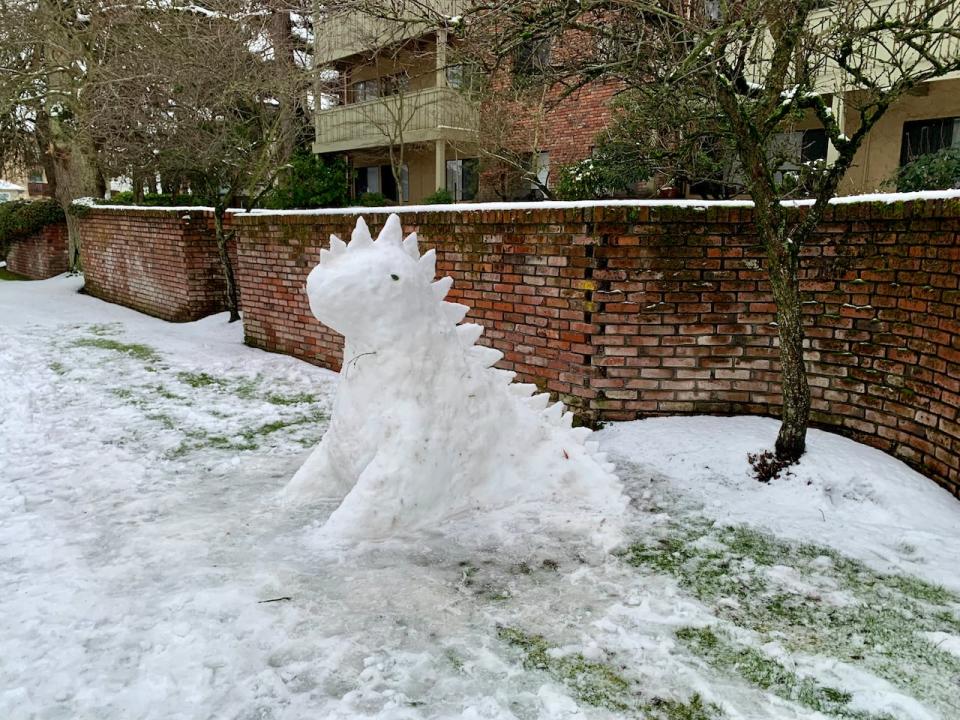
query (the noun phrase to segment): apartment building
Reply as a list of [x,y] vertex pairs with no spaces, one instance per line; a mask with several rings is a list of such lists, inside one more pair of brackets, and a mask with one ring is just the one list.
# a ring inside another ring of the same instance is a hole
[[[315,51],[317,66],[322,68],[314,152],[344,155],[353,172],[353,194],[379,193],[398,203],[418,203],[439,189],[446,189],[456,201],[533,199],[544,195],[537,187],[554,184],[557,168],[591,156],[597,136],[610,121],[610,102],[623,87],[616,83],[598,81],[561,100],[556,92],[541,98],[541,115],[519,102],[506,102],[502,108],[483,107],[465,91],[471,80],[468,68],[455,63],[450,30],[420,22],[390,22],[355,13],[318,22]],[[873,129],[841,186],[841,194],[887,191],[898,167],[920,155],[960,145],[960,73],[923,84],[898,102]],[[526,165],[528,181],[508,183],[480,149],[489,145],[491,110],[513,118],[505,141]],[[783,143],[792,148],[797,163],[830,157],[833,151],[820,124],[811,116],[783,136]],[[827,73],[820,84],[848,134],[856,128],[856,90],[844,88],[840,79]],[[466,0],[431,0],[440,10],[438,17],[456,18]],[[531,48],[531,58],[540,63],[550,62],[550,46]],[[636,190],[639,195],[657,191],[656,183]]]
[[427,27],[421,23],[386,23],[357,13],[330,18],[316,33],[316,63],[322,68],[314,152],[345,155],[354,175],[354,194],[379,193],[398,202],[418,202],[441,188],[448,189],[457,200],[473,200],[477,193],[477,141],[479,126],[479,108],[460,89],[463,75],[447,61],[448,29]]
[[[481,105],[468,91],[473,81],[471,67],[457,64],[450,30],[421,22],[391,23],[353,12],[318,21],[315,44],[315,62],[321,69],[314,153],[344,155],[352,172],[354,198],[373,191],[400,203],[416,203],[443,188],[457,201],[542,198],[538,185],[550,185],[553,168],[589,157],[596,137],[609,119],[608,102],[618,88],[608,83],[597,83],[555,103],[551,97],[546,115],[537,117],[519,102],[500,108],[512,121],[504,141],[514,156],[514,172],[522,162],[534,181],[504,182],[489,153],[490,107]],[[463,10],[464,0],[431,0],[442,16],[454,18]],[[481,164],[481,141],[487,144],[486,160]],[[551,49],[542,48],[544,62]]]

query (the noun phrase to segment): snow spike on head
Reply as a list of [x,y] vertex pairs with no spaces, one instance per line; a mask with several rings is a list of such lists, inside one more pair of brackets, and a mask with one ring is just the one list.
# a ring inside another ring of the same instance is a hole
[[509,386],[509,390],[515,395],[526,398],[536,392],[537,388],[536,384],[524,383],[514,383]]
[[363,217],[358,217],[356,225],[352,233],[350,242],[347,249],[351,251],[354,251],[372,246],[373,242],[369,229]]
[[475,323],[467,323],[456,326],[456,331],[462,343],[467,347],[472,346],[479,338],[482,334],[484,330],[483,326]]
[[442,307],[446,319],[454,325],[459,324],[464,318],[469,310],[469,307],[465,305],[457,303],[443,302]]
[[418,240],[417,233],[413,232],[403,240],[403,248],[412,259],[417,260],[421,257],[418,248]]
[[564,409],[563,402],[556,402],[543,411],[543,416],[552,424],[559,424],[561,420]]
[[434,279],[436,272],[436,253],[434,249],[430,249],[421,256],[418,262],[418,266],[424,278],[431,281]]
[[402,228],[398,214],[391,213],[378,236],[376,242],[377,244],[402,246]]
[[348,245],[336,235],[330,235],[330,249],[331,255],[335,256],[340,254],[346,250]]
[[452,277],[446,276],[431,284],[431,288],[434,294],[434,297],[438,300],[443,300],[446,296],[452,286],[454,281]]
[[592,429],[582,426],[578,426],[580,427],[571,428],[571,435],[576,441],[580,443],[584,443],[585,439],[592,434]]
[[475,345],[469,348],[468,353],[484,367],[490,367],[501,360],[504,356],[502,352],[498,350],[484,346],[479,345]]
[[516,376],[516,372],[514,371],[497,368],[490,368],[490,372],[494,374],[497,378],[501,379],[504,384],[510,387]]
[[321,248],[319,255],[319,265],[322,266],[327,263],[332,256],[332,252],[330,250]]
[[573,412],[565,412],[561,417],[560,425],[571,430],[574,417]]
[[547,407],[550,398],[549,393],[541,393],[532,396],[526,400],[529,407],[536,411],[542,411]]

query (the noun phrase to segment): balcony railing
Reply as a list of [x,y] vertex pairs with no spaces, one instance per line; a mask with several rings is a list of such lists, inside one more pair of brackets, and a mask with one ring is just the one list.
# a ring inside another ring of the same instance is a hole
[[371,6],[371,12],[349,11],[318,18],[315,34],[315,65],[320,66],[356,54],[370,52],[392,44],[420,36],[443,25],[442,19],[462,15],[467,4],[466,0],[420,0],[407,6],[402,2],[394,2],[384,5],[383,17],[375,15],[376,5]]
[[333,108],[317,113],[315,153],[340,152],[365,148],[441,140],[454,142],[476,140],[479,124],[479,113],[476,105],[456,89],[442,87],[426,89]]

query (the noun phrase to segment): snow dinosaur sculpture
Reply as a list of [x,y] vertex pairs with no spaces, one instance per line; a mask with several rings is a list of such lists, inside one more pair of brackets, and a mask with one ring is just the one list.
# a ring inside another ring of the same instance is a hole
[[572,426],[573,416],[559,402],[548,406],[548,394],[535,394],[536,385],[512,383],[515,373],[491,367],[503,356],[499,351],[475,344],[484,329],[480,325],[462,322],[468,307],[444,301],[453,281],[449,276],[435,281],[435,251],[419,253],[415,233],[404,239],[398,215],[391,215],[375,242],[362,218],[357,221],[349,246],[334,235],[308,278],[306,288],[312,312],[321,322],[345,336],[344,360],[330,425],[323,439],[284,490],[284,500],[294,502],[342,500],[324,528],[340,536],[378,538],[436,524],[463,512],[555,500],[572,511],[577,503],[597,510],[596,521],[619,514],[625,504],[613,466],[588,438],[591,430]]

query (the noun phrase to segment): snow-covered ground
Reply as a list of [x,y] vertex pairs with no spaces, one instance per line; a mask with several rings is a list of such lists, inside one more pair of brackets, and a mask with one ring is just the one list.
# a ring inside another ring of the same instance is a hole
[[311,538],[332,507],[283,510],[276,497],[324,429],[337,376],[293,359],[243,347],[241,328],[218,317],[176,326],[77,294],[79,279],[60,279],[0,285],[0,718],[138,719],[143,718],[652,718],[674,720],[855,718],[859,720],[960,718],[960,504],[928,480],[879,452],[823,432],[810,432],[810,451],[792,475],[764,486],[751,480],[745,454],[771,445],[777,424],[758,418],[670,418],[612,425],[597,436],[617,462],[631,498],[630,545],[601,557],[592,546],[533,529],[505,545],[484,545],[469,528],[348,549],[319,547]]

